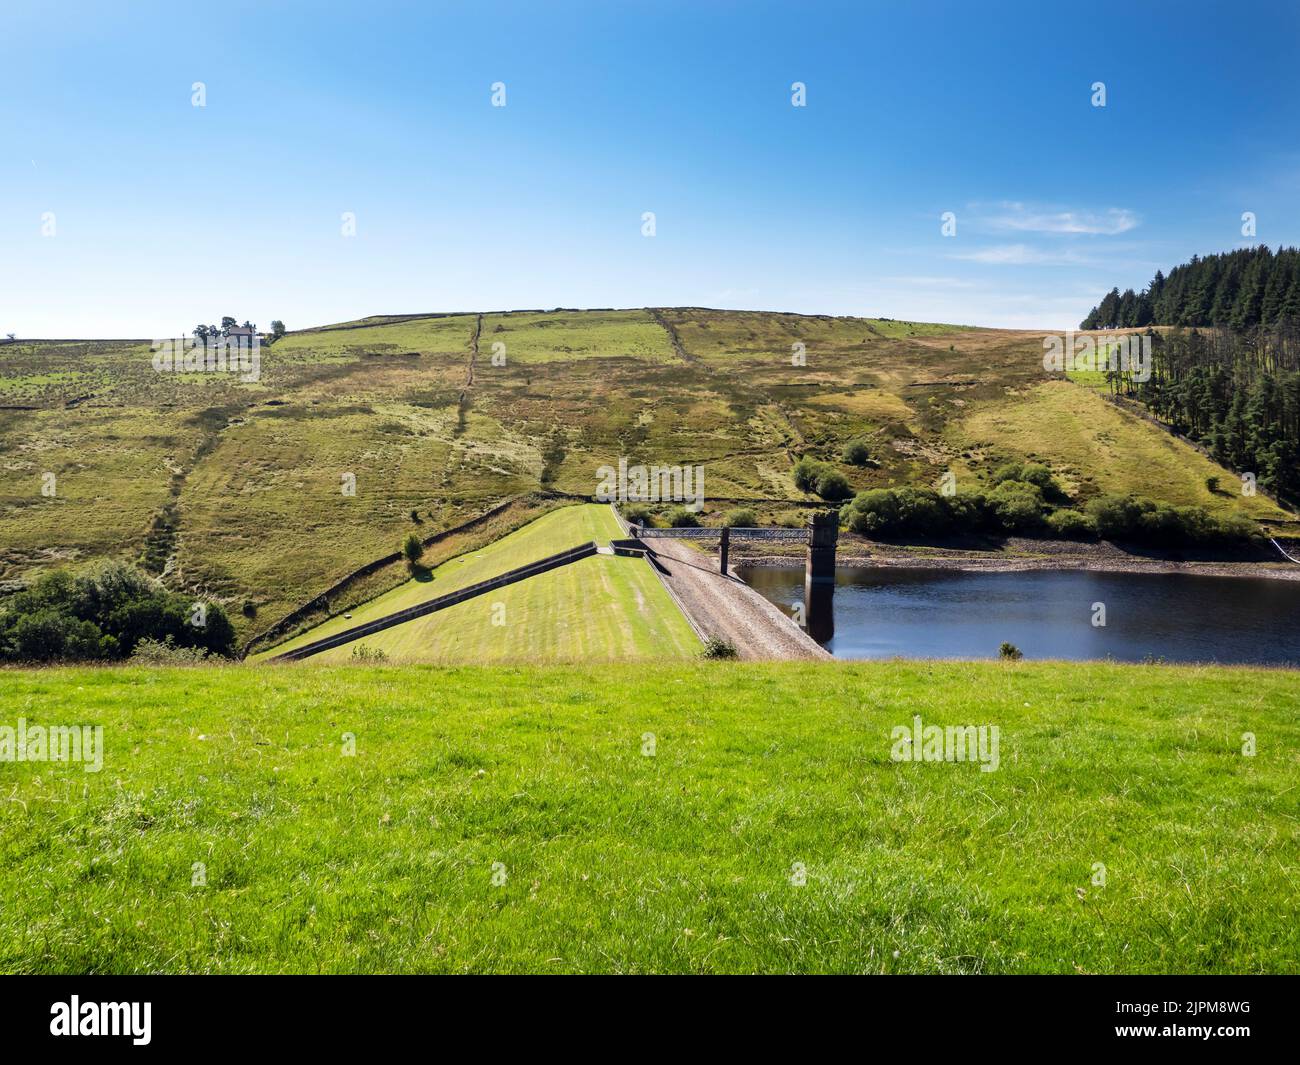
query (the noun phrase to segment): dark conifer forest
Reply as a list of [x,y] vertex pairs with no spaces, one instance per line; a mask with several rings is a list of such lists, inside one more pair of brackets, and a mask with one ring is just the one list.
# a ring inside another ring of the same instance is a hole
[[1082,329],[1139,328],[1151,325],[1195,327],[1216,326],[1240,331],[1259,326],[1271,326],[1286,318],[1300,318],[1300,248],[1279,248],[1276,253],[1264,246],[1199,257],[1173,268],[1167,277],[1160,270],[1142,292],[1111,290],[1080,324]]
[[1112,390],[1143,402],[1158,418],[1209,449],[1216,459],[1242,472],[1254,472],[1262,489],[1294,501],[1300,496],[1300,249],[1258,247],[1194,258],[1165,274],[1159,272],[1142,292],[1112,290],[1081,324],[1084,329],[1148,328],[1153,348],[1152,374],[1144,383],[1125,372],[1111,374]]

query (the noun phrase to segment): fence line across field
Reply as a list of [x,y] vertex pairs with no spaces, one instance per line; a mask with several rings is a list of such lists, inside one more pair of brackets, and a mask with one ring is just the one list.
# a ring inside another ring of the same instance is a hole
[[661,538],[684,539],[712,539],[721,538],[725,532],[731,539],[782,541],[808,543],[811,533],[806,529],[743,527],[718,528],[714,527],[652,528],[633,525],[630,530],[632,535],[642,539]]

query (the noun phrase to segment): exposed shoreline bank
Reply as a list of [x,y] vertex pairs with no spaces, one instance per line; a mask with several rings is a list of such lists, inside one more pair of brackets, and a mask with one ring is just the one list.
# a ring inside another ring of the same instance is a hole
[[[1012,539],[1001,548],[987,550],[887,544],[876,542],[842,542],[836,565],[851,568],[954,570],[976,572],[1081,571],[1093,572],[1167,574],[1300,581],[1300,566],[1279,557],[1276,561],[1222,558],[1184,559],[1133,554],[1106,542],[1092,544],[1069,541],[1039,541]],[[733,566],[799,568],[804,565],[803,552],[750,554],[733,546]]]

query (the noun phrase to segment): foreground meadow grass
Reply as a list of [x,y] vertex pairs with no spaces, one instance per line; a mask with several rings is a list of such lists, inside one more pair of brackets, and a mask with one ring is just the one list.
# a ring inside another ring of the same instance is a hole
[[[0,672],[0,724],[101,723],[107,745],[102,773],[67,763],[0,763],[0,970],[7,972],[1041,972],[1295,972],[1300,966],[1300,926],[1295,922],[1300,674],[1252,669],[1075,664],[891,662],[831,665],[702,663],[646,666],[93,669]],[[890,761],[890,730],[921,714],[926,724],[988,724],[1000,727],[1000,767]],[[1244,732],[1255,734],[1258,754],[1242,755]]]

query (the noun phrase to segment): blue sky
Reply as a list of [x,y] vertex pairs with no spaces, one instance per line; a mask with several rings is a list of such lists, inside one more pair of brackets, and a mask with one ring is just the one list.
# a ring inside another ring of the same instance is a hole
[[[225,314],[297,328],[373,314],[563,306],[704,305],[1057,329],[1073,326],[1111,285],[1142,287],[1156,268],[1244,243],[1300,243],[1300,5],[1293,3],[649,3],[81,4],[7,0],[0,17],[0,332],[56,337],[169,336]],[[1242,237],[1242,212],[1256,213],[1257,238]],[[790,106],[793,82],[807,85],[807,107]],[[1093,82],[1106,83],[1107,107],[1091,106]],[[492,83],[506,84],[506,107],[491,106]],[[191,106],[193,82],[206,84],[206,107]],[[356,215],[356,237],[341,236],[343,212]],[[941,235],[943,212],[956,214],[956,236]],[[655,237],[642,236],[642,213],[655,212]]]

